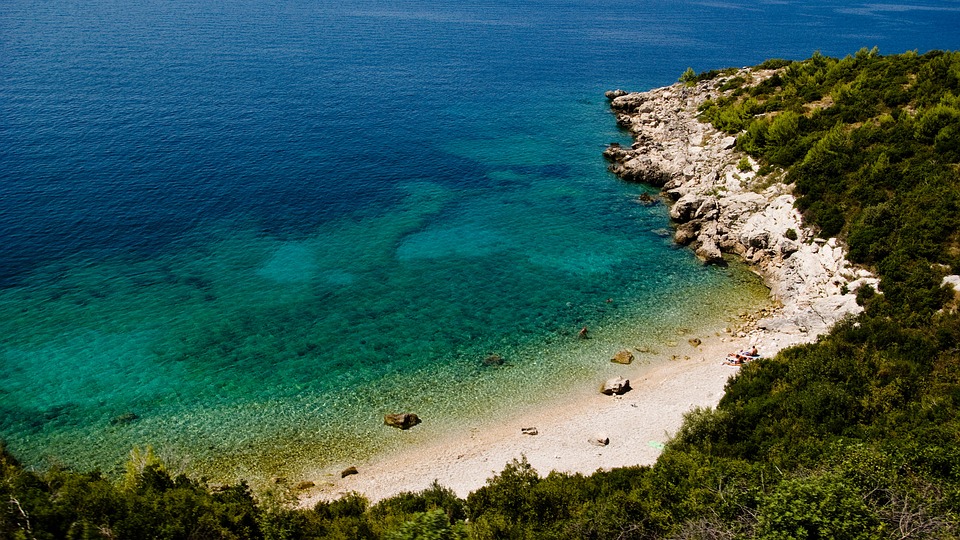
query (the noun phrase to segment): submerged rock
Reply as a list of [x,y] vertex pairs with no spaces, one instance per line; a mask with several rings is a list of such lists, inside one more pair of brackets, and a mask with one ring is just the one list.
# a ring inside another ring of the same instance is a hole
[[611,360],[611,362],[622,364],[631,364],[634,359],[634,355],[628,350],[621,350],[615,354]]
[[482,362],[484,366],[489,367],[498,367],[504,365],[505,361],[501,355],[497,354],[491,354],[484,358]]
[[344,478],[351,475],[355,475],[360,474],[355,466],[351,466],[341,471],[341,478]]
[[638,197],[637,202],[645,206],[653,206],[659,203],[659,198],[652,196],[647,193],[643,193]]
[[420,423],[421,423],[421,419],[414,413],[399,413],[397,414],[388,414],[384,416],[384,423],[385,425],[398,428],[402,430],[406,430],[411,428]]
[[111,419],[110,422],[111,425],[122,425],[129,424],[139,419],[138,415],[132,412],[127,412]]

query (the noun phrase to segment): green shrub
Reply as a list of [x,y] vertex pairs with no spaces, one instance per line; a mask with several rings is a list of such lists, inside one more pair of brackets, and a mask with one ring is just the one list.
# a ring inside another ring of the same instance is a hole
[[844,483],[843,479],[828,475],[793,479],[781,482],[772,495],[766,498],[760,512],[758,538],[768,540],[783,540],[829,538],[842,538],[852,540],[870,540],[883,534],[883,528],[877,514],[868,507],[861,495]]
[[389,533],[384,537],[388,540],[458,540],[467,538],[466,529],[461,525],[451,525],[445,512],[440,509],[418,514],[412,519],[403,523],[397,530]]

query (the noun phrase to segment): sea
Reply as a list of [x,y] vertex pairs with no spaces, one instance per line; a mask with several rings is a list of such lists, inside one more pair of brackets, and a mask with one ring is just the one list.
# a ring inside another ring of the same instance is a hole
[[[120,475],[132,450],[150,448],[175,469],[224,481],[255,481],[312,467],[335,467],[421,441],[433,430],[485,421],[596,385],[613,370],[608,358],[622,348],[655,352],[646,362],[655,363],[687,335],[732,324],[738,314],[765,304],[768,294],[758,278],[738,263],[706,267],[672,242],[667,207],[636,202],[650,187],[623,183],[607,171],[601,152],[610,142],[631,143],[610,112],[604,91],[617,88],[638,91],[673,83],[689,66],[698,71],[756,64],[768,58],[805,59],[815,52],[840,57],[874,46],[883,54],[960,48],[960,1],[918,0],[900,4],[836,1],[530,0],[3,0],[0,13],[0,435],[8,450],[29,467],[61,466]],[[407,432],[383,426],[383,414],[415,411],[424,422]]]

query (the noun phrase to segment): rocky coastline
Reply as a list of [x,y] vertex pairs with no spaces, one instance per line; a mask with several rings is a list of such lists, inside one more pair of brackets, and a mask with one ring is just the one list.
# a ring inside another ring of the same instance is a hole
[[635,142],[629,147],[611,144],[603,154],[611,162],[609,169],[624,181],[645,183],[658,187],[670,207],[670,218],[676,226],[674,238],[677,243],[690,246],[705,264],[724,264],[724,254],[740,257],[764,279],[778,308],[753,324],[749,341],[764,343],[768,355],[790,345],[813,341],[843,318],[863,310],[855,301],[855,291],[864,284],[877,285],[877,279],[868,271],[848,263],[844,246],[834,238],[822,239],[804,225],[800,213],[795,209],[791,186],[780,181],[781,170],[760,176],[757,163],[736,149],[736,136],[729,135],[698,119],[698,106],[725,93],[720,88],[732,77],[742,77],[749,84],[757,84],[775,72],[746,69],[689,86],[683,82],[637,94],[618,90],[606,92],[618,124],[630,132]]
[[[653,463],[690,409],[716,406],[735,367],[722,361],[731,352],[756,347],[762,356],[772,356],[787,346],[814,341],[844,317],[861,311],[854,298],[857,287],[878,282],[870,273],[848,264],[843,246],[835,239],[818,239],[812,230],[804,227],[789,186],[777,181],[778,175],[758,176],[757,165],[735,149],[735,138],[697,120],[698,105],[718,95],[724,77],[690,86],[678,84],[641,93],[608,92],[618,123],[630,131],[635,141],[630,147],[612,145],[605,151],[611,170],[626,181],[648,183],[660,188],[676,227],[675,241],[691,247],[705,264],[724,264],[729,257],[742,257],[765,281],[776,306],[730,315],[728,328],[704,328],[686,341],[665,342],[660,353],[634,346],[633,351],[645,353],[647,362],[637,362],[631,349],[602,358],[616,366],[599,391],[594,380],[587,389],[495,418],[479,419],[447,432],[429,422],[407,433],[415,443],[338,473],[337,468],[307,472],[315,487],[301,494],[301,507],[359,492],[374,501],[405,491],[426,489],[434,479],[464,498],[512,460],[522,456],[537,470],[587,474],[597,470]],[[744,71],[736,75],[758,81],[769,74]],[[494,354],[482,361],[487,366],[502,365],[503,359]],[[651,205],[650,196],[637,202]]]

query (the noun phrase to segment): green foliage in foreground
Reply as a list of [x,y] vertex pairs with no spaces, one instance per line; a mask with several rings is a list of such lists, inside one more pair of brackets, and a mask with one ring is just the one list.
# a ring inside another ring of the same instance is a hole
[[[824,233],[844,236],[856,261],[873,266],[881,277],[880,291],[864,288],[856,294],[866,313],[841,324],[815,344],[787,349],[775,358],[747,365],[730,382],[716,410],[693,410],[654,466],[599,471],[589,476],[552,473],[542,478],[525,460],[515,461],[464,500],[437,484],[421,493],[404,493],[371,506],[362,496],[352,495],[308,509],[293,509],[285,493],[252,494],[245,484],[215,488],[181,475],[171,475],[150,452],[133,451],[125,479],[117,483],[97,473],[81,473],[55,468],[41,473],[24,469],[4,448],[0,448],[0,538],[130,538],[397,539],[738,538],[787,539],[960,538],[960,316],[950,309],[957,303],[940,285],[942,274],[958,272],[958,161],[960,157],[960,54],[939,52],[882,57],[872,50],[839,61],[818,55],[803,62],[770,61],[761,67],[780,71],[755,87],[733,76],[722,86],[726,95],[705,106],[704,117],[739,136],[738,143],[768,170],[779,167],[796,187],[806,218]],[[696,75],[685,73],[686,83],[735,74],[735,70]]]
[[282,539],[311,538],[352,539],[365,538],[454,540],[467,537],[463,521],[466,516],[465,504],[450,491],[437,485],[422,492],[401,494],[371,507],[366,499],[358,495],[351,495],[332,502],[321,502],[310,510],[292,509],[292,499],[283,493],[267,492],[255,497],[245,484],[212,487],[181,475],[173,477],[156,461],[145,463],[134,455],[132,470],[122,482],[113,482],[96,473],[78,473],[56,468],[40,474],[25,470],[3,446],[0,450],[0,500],[4,504],[0,519],[0,539],[92,539],[96,538],[209,539]]

